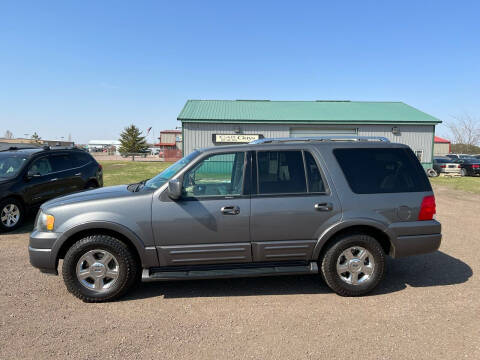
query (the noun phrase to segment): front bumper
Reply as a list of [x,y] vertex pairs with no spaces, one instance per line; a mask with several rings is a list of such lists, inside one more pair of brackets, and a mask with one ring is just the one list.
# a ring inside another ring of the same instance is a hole
[[58,237],[58,234],[50,232],[40,232],[35,230],[31,233],[30,238],[29,249],[29,256],[31,265],[41,270],[41,272],[54,274],[58,274],[57,268],[58,262],[55,255],[52,250],[54,244]]
[[397,223],[390,225],[389,230],[393,232],[396,236],[391,237],[391,244],[390,255],[394,258],[430,253],[439,249],[442,237],[441,230],[441,224],[435,220],[429,221],[421,221]]

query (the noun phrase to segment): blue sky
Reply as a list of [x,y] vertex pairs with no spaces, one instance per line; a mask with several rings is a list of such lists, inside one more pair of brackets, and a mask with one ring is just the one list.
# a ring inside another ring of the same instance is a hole
[[[70,135],[78,144],[93,139],[115,139],[124,127],[133,122],[143,130],[152,125],[156,132],[180,126],[176,118],[187,99],[251,99],[296,100],[333,99],[403,101],[445,121],[466,113],[480,118],[479,86],[480,82],[480,2],[476,1],[243,1],[47,1],[0,1],[0,137],[8,128],[17,137],[37,131],[43,138],[56,139]],[[446,127],[440,126],[436,133],[449,136]]]

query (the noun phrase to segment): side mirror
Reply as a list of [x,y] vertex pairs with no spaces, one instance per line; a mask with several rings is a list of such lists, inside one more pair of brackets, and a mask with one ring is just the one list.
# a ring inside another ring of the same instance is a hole
[[38,177],[39,177],[42,175],[38,172],[34,172],[36,171],[29,170],[27,173],[27,178],[30,179]]
[[173,179],[168,182],[168,188],[167,192],[169,197],[173,200],[177,200],[181,198],[182,194],[182,181],[179,179]]

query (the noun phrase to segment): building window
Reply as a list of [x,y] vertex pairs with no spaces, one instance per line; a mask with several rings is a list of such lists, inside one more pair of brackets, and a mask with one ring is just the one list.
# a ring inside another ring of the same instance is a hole
[[419,161],[421,162],[423,161],[423,157],[424,151],[422,150],[415,150],[415,152],[414,152]]

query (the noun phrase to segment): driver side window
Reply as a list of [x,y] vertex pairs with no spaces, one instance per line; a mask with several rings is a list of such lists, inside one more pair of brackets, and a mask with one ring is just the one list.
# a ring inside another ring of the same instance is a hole
[[52,168],[49,159],[46,157],[37,160],[32,164],[29,171],[42,176],[46,175],[52,172]]
[[203,160],[184,175],[183,185],[184,197],[191,197],[232,196],[243,194],[243,185],[245,152],[237,152],[235,153],[221,154],[213,155]]

